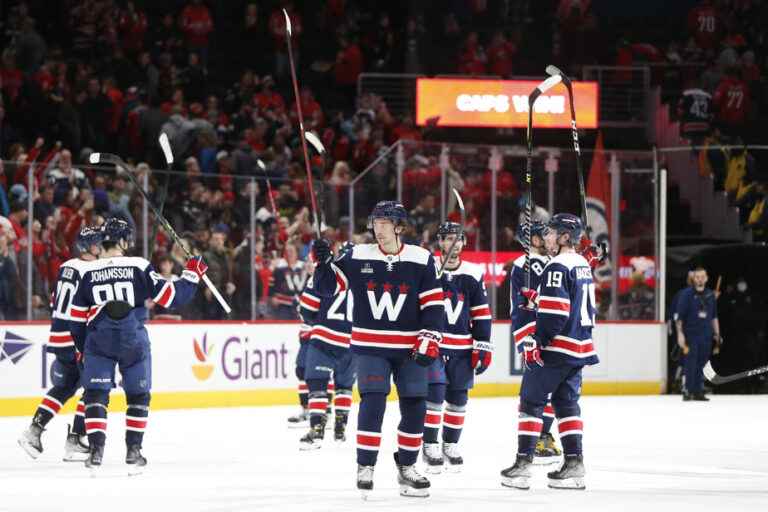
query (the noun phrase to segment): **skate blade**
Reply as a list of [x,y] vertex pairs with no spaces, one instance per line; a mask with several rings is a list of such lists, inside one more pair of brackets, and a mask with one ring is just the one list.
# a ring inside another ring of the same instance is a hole
[[405,485],[400,485],[400,495],[404,497],[413,497],[424,498],[429,497],[429,488],[418,489]]
[[322,447],[322,443],[312,443],[314,444],[301,443],[299,447],[300,452],[301,451],[311,451],[319,449]]
[[127,472],[128,476],[137,476],[143,474],[145,469],[145,466],[128,465],[128,469]]
[[443,465],[430,465],[426,464],[424,468],[424,471],[429,474],[440,474],[442,473],[444,468]]
[[513,488],[521,490],[530,490],[530,477],[502,477],[502,486]]
[[463,464],[454,464],[446,463],[445,468],[445,472],[448,473],[456,474],[457,473],[461,473],[463,468]]
[[76,453],[65,454],[62,460],[65,462],[83,462],[88,459],[89,453],[80,453],[74,452]]
[[18,442],[19,446],[34,460],[38,458],[41,452],[37,451],[33,446],[22,439],[19,439]]
[[309,426],[309,421],[307,420],[308,421],[298,422],[288,422],[287,424],[288,428],[294,429],[301,428],[308,428]]
[[556,464],[562,461],[562,456],[549,456],[547,457],[534,457],[532,464],[536,466],[545,466],[549,465]]
[[554,489],[571,490],[585,490],[585,481],[583,477],[578,477],[559,480],[549,479],[548,487]]
[[91,478],[96,478],[100,476],[101,472],[101,467],[100,465],[98,466],[86,466],[89,471],[89,474]]

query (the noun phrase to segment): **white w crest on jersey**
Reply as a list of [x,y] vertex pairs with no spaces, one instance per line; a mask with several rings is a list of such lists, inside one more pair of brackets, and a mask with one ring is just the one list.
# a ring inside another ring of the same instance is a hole
[[399,294],[395,303],[393,304],[391,292],[387,291],[383,292],[381,298],[377,301],[375,294],[373,290],[368,290],[367,294],[373,317],[377,320],[381,320],[381,319],[385,310],[389,321],[396,321],[400,314],[405,303],[407,295],[405,294]]
[[303,273],[304,272],[298,273],[299,272],[291,274],[292,273],[286,273],[285,277],[288,288],[290,290],[297,293],[303,290],[305,283],[307,279],[307,274]]
[[447,320],[449,324],[454,325],[456,324],[460,316],[464,306],[464,300],[462,299],[458,300],[455,309],[449,297],[444,298],[444,304]]

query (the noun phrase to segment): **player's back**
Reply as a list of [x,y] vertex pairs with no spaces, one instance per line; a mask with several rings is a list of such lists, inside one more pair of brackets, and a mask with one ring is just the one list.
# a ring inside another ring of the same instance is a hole
[[541,282],[537,313],[536,336],[548,340],[541,353],[545,363],[588,364],[596,364],[598,360],[593,344],[592,333],[596,315],[595,298],[595,287],[591,270],[585,258],[575,253],[565,253],[553,257],[545,267]]
[[[522,307],[525,303],[525,299],[521,293],[522,288],[526,287],[525,253],[514,260],[510,276],[510,315],[516,347],[523,338],[535,331],[536,312]],[[548,256],[531,253],[530,258],[530,289],[538,290],[543,271],[549,260]]]
[[69,328],[69,322],[71,318],[71,306],[83,272],[89,262],[76,258],[72,258],[63,263],[60,268],[55,290],[51,299],[52,312],[48,346],[51,350],[63,349],[74,346],[74,341]]
[[311,278],[300,298],[301,316],[305,323],[309,325],[308,339],[337,347],[349,349],[353,309],[353,300],[350,293],[346,291],[332,297],[320,296],[313,288],[313,282]]

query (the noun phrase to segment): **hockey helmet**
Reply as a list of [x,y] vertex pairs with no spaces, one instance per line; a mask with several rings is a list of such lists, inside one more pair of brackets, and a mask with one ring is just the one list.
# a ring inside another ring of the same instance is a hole
[[582,237],[584,229],[580,218],[574,214],[566,213],[554,214],[547,225],[546,230],[554,230],[558,236],[566,233],[570,235],[570,245],[574,246],[578,244]]
[[458,223],[454,222],[447,221],[442,223],[438,228],[436,235],[438,240],[442,240],[449,235],[453,234],[458,236],[459,234],[464,240],[464,234],[462,225]]
[[111,242],[116,243],[122,240],[126,242],[129,247],[133,245],[134,239],[134,233],[133,229],[129,223],[122,219],[113,217],[107,220],[101,228],[102,238],[102,242]]
[[374,219],[387,219],[392,221],[397,226],[408,222],[408,214],[404,206],[400,203],[396,201],[379,201],[374,207],[368,219],[368,229],[373,229],[373,223]]
[[102,239],[102,234],[99,228],[91,227],[93,226],[83,226],[77,236],[75,245],[81,253],[88,252],[92,246],[101,244]]
[[[530,232],[531,238],[534,236],[538,236],[543,239],[544,233],[547,227],[547,225],[539,220],[533,220],[530,225]],[[518,227],[515,233],[515,237],[520,244],[524,245],[526,244],[525,235],[526,229],[526,225],[523,221]]]

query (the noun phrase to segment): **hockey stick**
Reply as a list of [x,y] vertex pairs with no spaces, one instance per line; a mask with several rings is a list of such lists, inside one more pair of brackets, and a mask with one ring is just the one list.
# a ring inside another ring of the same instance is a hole
[[464,227],[466,219],[466,214],[464,204],[462,199],[455,187],[452,190],[457,200],[460,211],[461,219],[461,225],[460,232],[453,241],[447,252],[439,269],[437,275],[438,279],[441,277],[449,260],[451,259],[456,244],[460,238],[463,238],[464,234]]
[[526,204],[524,230],[525,259],[524,266],[524,270],[526,278],[526,288],[530,288],[531,277],[530,276],[531,233],[532,215],[532,154],[533,150],[532,129],[534,105],[539,96],[562,81],[562,77],[559,74],[548,78],[538,85],[529,96],[528,103],[529,109],[526,136],[527,150],[525,180],[525,192]]
[[[189,250],[185,247],[181,239],[164,216],[158,210],[133,174],[128,170],[128,166],[119,156],[108,153],[91,153],[89,160],[91,164],[108,163],[125,169],[128,176],[145,200],[154,213],[157,221],[162,225],[164,229],[182,249],[189,258],[193,257]],[[231,313],[231,308],[227,303],[208,276],[204,273],[202,280],[220,304],[227,314]],[[170,146],[163,147],[165,157],[167,162],[173,163],[173,156],[170,150]]]
[[270,179],[266,172],[266,167],[264,163],[261,159],[257,159],[256,163],[263,173],[265,178],[267,189],[267,193],[270,201],[270,205],[272,213],[276,221],[277,219],[278,213],[274,199],[273,192]]
[[319,240],[321,237],[320,227],[316,197],[314,192],[313,179],[309,159],[304,127],[303,117],[293,54],[291,36],[292,38],[292,28],[289,16],[286,9],[283,9],[286,25],[286,41],[289,59],[289,63],[299,124],[299,130],[305,164],[305,169],[307,177],[308,189],[310,197],[316,234]]
[[721,376],[716,373],[712,367],[711,361],[708,361],[703,370],[704,376],[713,384],[718,385],[754,376],[766,373],[768,373],[768,365],[760,367],[747,371],[742,372],[727,376]]
[[[576,164],[581,207],[581,220],[588,238],[590,238],[591,230],[588,224],[587,213],[586,195],[584,177],[576,118],[575,105],[573,91],[573,85],[571,79],[564,74],[560,69],[553,65],[548,65],[546,69],[546,73],[552,76],[560,76],[567,90],[569,98],[571,118],[571,126],[573,145],[576,156]],[[608,249],[606,243],[600,243],[600,252],[599,260],[603,262],[608,255]]]
[[[171,154],[171,159],[169,162],[166,158],[166,170],[172,172],[173,157],[168,136],[164,132],[159,135],[158,141],[164,154]],[[167,198],[169,185],[171,177],[170,172],[166,174],[158,209],[161,214],[164,210],[164,206]],[[151,261],[154,251],[157,233],[158,224],[154,222],[150,238],[148,242],[149,246],[148,255]]]

